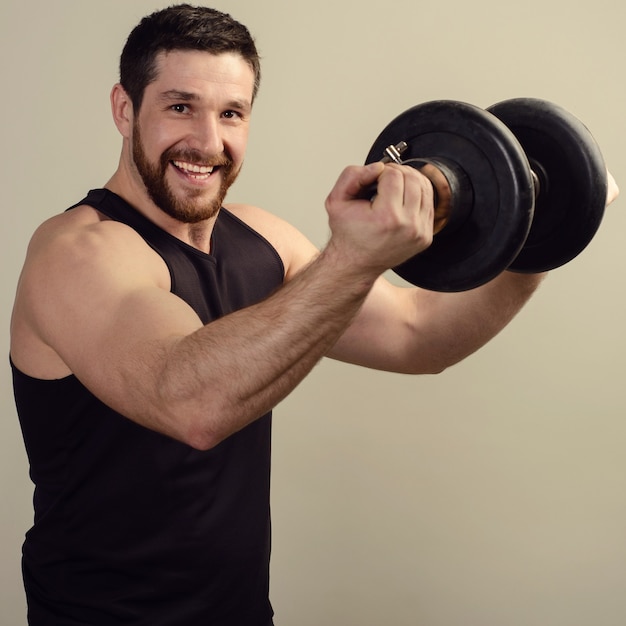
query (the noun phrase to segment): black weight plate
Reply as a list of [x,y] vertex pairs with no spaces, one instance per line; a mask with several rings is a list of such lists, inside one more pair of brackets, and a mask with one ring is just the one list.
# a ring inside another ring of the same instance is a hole
[[441,100],[417,105],[398,116],[382,131],[369,152],[366,163],[380,160],[388,146],[404,141],[409,145],[401,160],[437,158],[456,163],[467,175],[473,189],[473,203],[471,211],[462,223],[438,233],[429,248],[393,270],[410,283],[430,290],[448,292],[468,290],[488,282],[508,267],[517,256],[528,234],[532,217],[534,202],[533,184],[527,159],[513,134],[500,120],[478,107],[460,102]]
[[599,228],[605,209],[607,190],[606,168],[600,149],[589,131],[580,120],[559,106],[547,101],[533,98],[518,98],[501,102],[487,109],[511,129],[522,146],[539,181],[539,185],[531,231],[522,250],[509,269],[526,273],[546,271],[561,266],[576,257],[589,243]]

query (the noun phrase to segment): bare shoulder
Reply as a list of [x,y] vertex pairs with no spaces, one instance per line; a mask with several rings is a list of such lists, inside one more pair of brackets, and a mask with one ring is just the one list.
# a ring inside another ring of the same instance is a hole
[[141,285],[169,289],[169,274],[163,261],[134,231],[125,225],[105,218],[96,210],[86,205],[47,219],[34,233],[29,244],[15,299],[11,324],[11,354],[14,362],[26,372],[43,377],[59,376],[69,372],[51,346],[55,335],[63,328],[69,335],[76,329],[71,327],[72,312],[87,306],[91,309],[83,312],[95,318],[126,291]]
[[241,204],[227,204],[226,208],[269,241],[275,247],[282,259],[285,267],[287,281],[313,259],[319,252],[309,239],[287,221],[267,211],[253,205]]
[[[165,265],[158,262],[159,257],[133,229],[124,224],[107,218],[90,206],[84,205],[53,217],[44,222],[34,233],[29,245],[24,270],[25,274],[45,275],[61,268],[72,276],[86,269],[92,273],[102,266],[115,271],[116,267],[124,265],[130,273],[135,267],[147,272],[148,276],[158,277],[160,268],[165,269]],[[30,272],[35,267],[37,272]]]

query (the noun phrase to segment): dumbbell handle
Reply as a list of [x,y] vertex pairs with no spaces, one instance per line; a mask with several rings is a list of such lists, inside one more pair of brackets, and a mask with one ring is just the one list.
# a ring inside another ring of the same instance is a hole
[[433,188],[435,209],[434,218],[434,234],[441,232],[444,228],[460,222],[465,219],[470,211],[473,203],[473,192],[472,187],[464,171],[456,164],[450,161],[437,158],[425,158],[402,160],[401,156],[409,146],[404,140],[396,144],[388,146],[385,150],[381,162],[385,163],[392,162],[402,165],[409,165],[420,171],[431,183]]

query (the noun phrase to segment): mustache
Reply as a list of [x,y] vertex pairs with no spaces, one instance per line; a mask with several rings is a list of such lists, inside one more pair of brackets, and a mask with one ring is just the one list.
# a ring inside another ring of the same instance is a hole
[[162,166],[166,166],[171,161],[175,160],[188,162],[202,166],[211,167],[219,167],[230,168],[233,164],[232,158],[225,152],[219,155],[208,155],[197,150],[191,149],[183,150],[171,148],[164,152],[161,158],[161,162]]

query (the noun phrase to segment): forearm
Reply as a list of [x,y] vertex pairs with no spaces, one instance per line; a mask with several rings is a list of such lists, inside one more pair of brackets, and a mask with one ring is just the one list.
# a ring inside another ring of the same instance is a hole
[[222,318],[175,342],[169,351],[158,384],[161,407],[168,407],[173,421],[183,416],[186,432],[182,438],[197,447],[210,447],[271,409],[295,388],[329,349],[355,317],[376,277],[354,271],[332,251],[326,250],[311,264],[265,301]]

